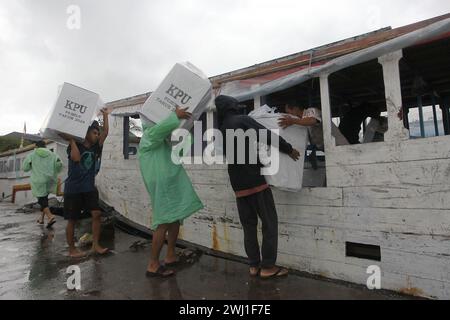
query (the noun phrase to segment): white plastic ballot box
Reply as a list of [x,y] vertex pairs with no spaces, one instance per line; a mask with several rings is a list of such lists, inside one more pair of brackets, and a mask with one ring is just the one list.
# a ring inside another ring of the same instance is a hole
[[193,127],[193,122],[199,119],[201,115],[206,109],[212,97],[212,84],[204,73],[189,62],[176,64],[158,87],[150,96],[144,104],[140,115],[143,123],[157,123],[167,118],[178,106],[182,108],[188,108],[188,111],[192,113],[192,119],[182,121],[179,127],[189,130]]
[[88,129],[100,108],[103,107],[103,103],[98,94],[69,83],[64,83],[60,88],[58,96],[55,104],[51,109],[46,118],[40,130],[41,137],[55,141],[67,143],[58,135],[62,133],[68,134],[81,141],[84,140]]

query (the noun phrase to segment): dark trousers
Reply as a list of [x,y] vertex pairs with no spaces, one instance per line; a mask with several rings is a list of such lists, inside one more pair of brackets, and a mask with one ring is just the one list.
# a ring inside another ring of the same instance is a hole
[[[251,267],[271,268],[275,266],[277,258],[278,234],[278,219],[275,205],[271,189],[266,190],[250,196],[241,198],[237,198],[237,205],[241,222],[244,232],[244,242],[245,248]],[[261,252],[259,245],[257,236],[258,216],[261,220],[262,224],[262,235],[263,235]]]

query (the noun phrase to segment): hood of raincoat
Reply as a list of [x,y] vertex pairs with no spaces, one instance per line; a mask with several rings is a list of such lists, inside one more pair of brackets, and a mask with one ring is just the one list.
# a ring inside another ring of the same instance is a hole
[[51,151],[45,148],[37,148],[35,151],[36,155],[37,155],[42,158],[46,158],[50,156],[52,153]]
[[217,109],[218,121],[219,129],[222,125],[222,124],[226,117],[235,115],[239,115],[243,114],[243,109],[245,109],[245,106],[239,104],[238,100],[230,96],[223,95],[219,95],[215,100],[215,104]]

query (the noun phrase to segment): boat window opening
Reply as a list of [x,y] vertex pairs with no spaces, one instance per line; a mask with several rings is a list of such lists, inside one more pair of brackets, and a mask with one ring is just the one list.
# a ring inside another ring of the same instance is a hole
[[442,113],[438,111],[441,106],[436,105],[432,106],[426,106],[422,107],[422,116],[419,108],[408,108],[407,115],[407,127],[410,132],[410,138],[413,139],[441,136],[445,135],[445,131]]
[[[278,112],[282,113],[286,112],[285,107],[287,103],[294,102],[300,106],[307,108],[315,108],[321,111],[321,100],[319,79],[312,79],[303,83],[285,90],[273,93],[264,97],[263,97],[265,104],[271,107],[276,107]],[[303,181],[303,187],[316,188],[326,187],[326,153],[323,146],[317,146],[309,141],[305,154]]]
[[380,142],[384,141],[384,135],[388,129],[388,122],[383,72],[382,67],[376,59],[367,62],[355,65],[333,73],[329,78],[331,112],[333,120],[338,117],[339,121],[333,121],[339,132],[345,139],[340,139],[335,135],[336,145],[340,146],[348,144],[352,145],[366,143]]
[[14,170],[14,159],[10,159],[12,160],[9,160],[9,163],[8,172],[13,172]]
[[142,123],[138,115],[134,116],[128,116],[124,117],[123,122],[123,151],[124,159],[128,160],[129,159],[137,159],[137,153],[139,144],[143,133],[142,128]]
[[140,139],[141,138],[143,134],[142,123],[141,119],[139,117],[137,118],[134,117],[130,118],[130,132],[136,137]]
[[446,135],[450,135],[450,76],[450,37],[448,37],[419,45],[403,49],[403,57],[400,61],[400,71],[403,106],[402,114],[405,127],[410,130],[410,139],[426,138]]
[[380,246],[363,244],[350,242],[346,242],[346,257],[350,257],[368,260],[379,261],[381,261],[381,250]]

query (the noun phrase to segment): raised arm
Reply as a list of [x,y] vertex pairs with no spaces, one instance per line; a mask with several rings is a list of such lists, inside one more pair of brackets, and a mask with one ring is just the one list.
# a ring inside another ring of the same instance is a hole
[[103,128],[99,138],[99,145],[102,147],[109,133],[109,112],[107,108],[103,108],[101,111],[103,115]]
[[279,124],[281,128],[285,129],[293,125],[298,125],[308,127],[313,126],[319,123],[319,122],[316,118],[312,117],[310,117],[298,118],[287,115],[286,115],[279,119]]
[[77,163],[78,163],[81,161],[81,157],[80,152],[76,143],[75,140],[72,139],[69,145],[70,153],[69,155],[71,160]]
[[145,129],[141,142],[143,150],[149,149],[153,149],[160,146],[169,135],[176,129],[177,129],[180,123],[180,119],[188,119],[192,116],[191,113],[187,112],[187,108],[183,109],[177,107],[174,113],[170,114],[170,116],[160,122],[149,128]]
[[71,160],[75,162],[80,162],[81,158],[81,156],[78,148],[76,144],[75,139],[73,136],[63,133],[59,133],[59,135],[62,139],[66,140],[69,144],[68,149],[67,147],[67,152]]
[[260,130],[267,130],[268,134],[266,143],[271,147],[273,139],[278,139],[279,143],[278,149],[283,153],[288,155],[295,161],[299,160],[300,155],[299,151],[293,148],[291,144],[290,144],[284,139],[280,136],[274,133],[259,123],[254,119],[248,116],[248,128],[256,130],[257,134],[258,144],[260,141]]

